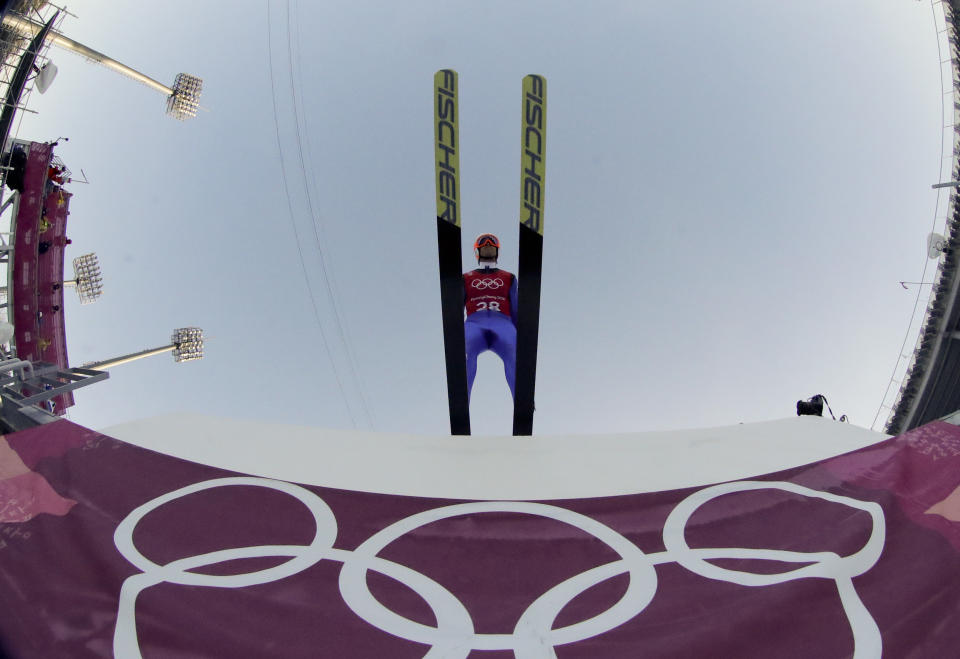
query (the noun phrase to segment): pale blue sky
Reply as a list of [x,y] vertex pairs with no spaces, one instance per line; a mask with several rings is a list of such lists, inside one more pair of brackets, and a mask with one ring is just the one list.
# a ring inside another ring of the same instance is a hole
[[[168,84],[180,70],[203,77],[205,113],[183,124],[164,116],[161,95],[64,51],[51,51],[61,75],[45,96],[34,95],[19,136],[40,140],[71,137],[58,151],[76,173],[82,167],[92,185],[74,185],[69,230],[75,255],[96,250],[104,268],[105,294],[96,305],[66,304],[69,352],[74,365],[165,343],[176,326],[199,325],[211,336],[204,361],[176,366],[166,356],[114,369],[108,382],[80,391],[70,418],[94,428],[178,410],[313,425],[439,434],[448,431],[436,257],[431,100],[433,71],[449,67],[460,71],[464,268],[472,267],[472,238],[489,230],[502,238],[502,266],[515,271],[519,189],[520,81],[527,72],[549,79],[545,254],[535,430],[539,433],[644,430],[708,426],[791,416],[797,399],[821,392],[856,424],[869,427],[883,396],[913,309],[914,295],[896,282],[919,278],[935,206],[941,154],[941,94],[934,14],[926,1],[712,2],[411,2],[101,3],[78,0],[63,27],[66,34]],[[497,357],[481,356],[472,414],[475,434],[510,434],[511,405]]]

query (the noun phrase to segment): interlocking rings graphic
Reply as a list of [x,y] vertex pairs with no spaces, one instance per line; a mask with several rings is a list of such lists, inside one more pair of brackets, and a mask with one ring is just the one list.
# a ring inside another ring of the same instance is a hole
[[[349,608],[368,623],[392,635],[431,646],[425,658],[466,658],[472,650],[512,650],[518,659],[555,659],[554,647],[587,639],[611,631],[641,613],[653,599],[657,588],[656,564],[674,562],[705,578],[752,586],[765,586],[802,578],[822,578],[834,580],[854,637],[856,659],[881,656],[882,642],[878,627],[856,592],[851,579],[866,572],[878,561],[886,538],[883,511],[878,504],[825,493],[786,482],[741,481],[704,488],[683,499],[669,515],[663,527],[664,552],[648,555],[618,532],[590,517],[553,505],[528,502],[494,501],[448,505],[412,515],[379,531],[351,551],[332,548],[337,534],[337,522],[328,505],[317,494],[295,484],[254,477],[231,477],[202,482],[165,494],[135,509],[118,525],[113,538],[120,553],[142,571],[126,580],[121,589],[113,649],[116,657],[141,657],[136,628],[136,599],[145,588],[165,582],[186,585],[237,588],[270,582],[292,576],[324,559],[343,563],[339,579],[339,591]],[[512,633],[498,634],[476,633],[469,612],[453,593],[426,575],[378,556],[380,551],[409,532],[433,522],[464,515],[503,512],[517,513],[551,519],[576,527],[606,544],[619,555],[619,559],[575,575],[540,595],[519,618]],[[259,486],[283,492],[300,501],[312,513],[316,529],[310,545],[277,545],[234,548],[180,559],[161,566],[146,558],[133,543],[133,532],[143,517],[164,504],[206,489],[233,486]],[[684,535],[687,522],[700,506],[718,497],[736,492],[773,489],[835,503],[868,513],[872,522],[871,534],[862,548],[848,557],[829,552],[808,553],[744,548],[689,548]],[[366,582],[369,569],[379,572],[415,591],[431,608],[437,621],[435,628],[410,620],[387,608],[372,595]],[[627,591],[609,609],[593,617],[561,628],[553,628],[557,617],[567,604],[591,587],[622,574],[630,576]],[[208,575],[191,571],[237,558],[288,556],[291,560],[268,569],[236,575]],[[707,561],[722,558],[746,558],[808,564],[781,574],[752,573],[722,568]]]
[[506,283],[500,278],[491,278],[488,277],[484,278],[471,280],[471,286],[479,290],[495,290],[503,287]]

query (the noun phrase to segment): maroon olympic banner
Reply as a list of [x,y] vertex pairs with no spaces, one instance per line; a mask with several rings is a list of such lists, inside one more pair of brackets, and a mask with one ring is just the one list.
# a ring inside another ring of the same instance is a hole
[[62,420],[0,439],[0,657],[491,657],[955,657],[960,639],[960,428],[940,421],[853,453],[749,480],[655,493],[550,501],[466,501],[367,493],[303,485],[227,472],[134,447]]

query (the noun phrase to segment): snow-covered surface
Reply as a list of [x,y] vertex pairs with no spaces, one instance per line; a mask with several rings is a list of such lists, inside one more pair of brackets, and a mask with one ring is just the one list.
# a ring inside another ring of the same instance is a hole
[[803,417],[707,429],[603,435],[456,438],[378,433],[260,423],[194,415],[168,415],[105,428],[102,432],[123,441],[183,459],[240,472],[296,482],[359,491],[434,497],[474,499],[548,499],[605,496],[672,489],[751,477],[813,462],[882,441],[887,435],[821,418]]

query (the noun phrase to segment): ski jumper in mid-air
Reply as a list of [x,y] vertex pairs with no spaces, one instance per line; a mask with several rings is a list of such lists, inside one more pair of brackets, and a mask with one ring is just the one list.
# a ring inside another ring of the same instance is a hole
[[468,392],[472,392],[472,387],[477,370],[477,359],[480,353],[491,349],[503,360],[506,379],[513,397],[515,393],[517,294],[517,280],[514,275],[496,267],[500,245],[497,237],[492,234],[481,234],[474,243],[474,252],[480,267],[464,274],[466,318],[464,328],[467,365]]

